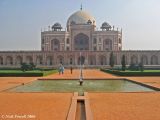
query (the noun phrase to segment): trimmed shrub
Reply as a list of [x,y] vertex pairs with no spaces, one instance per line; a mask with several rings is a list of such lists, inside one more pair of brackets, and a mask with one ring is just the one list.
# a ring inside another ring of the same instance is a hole
[[24,72],[30,70],[34,70],[36,67],[37,66],[32,63],[28,64],[26,63],[22,63],[21,66],[21,70]]
[[144,66],[142,62],[140,64],[139,62],[139,67],[140,71],[142,71],[143,73],[144,69]]
[[29,73],[23,72],[25,73],[0,73],[0,77],[34,77],[43,76],[43,73],[42,72],[36,73]]
[[32,71],[27,71],[25,72],[18,70],[19,71],[15,70],[1,70],[0,73],[0,77],[33,77],[44,76],[58,72],[56,70],[44,71],[34,71],[36,70]]
[[114,71],[106,69],[101,69],[101,71],[116,75],[121,76],[160,76],[160,72],[156,71],[158,72],[139,72],[135,71],[134,73],[134,71],[130,72],[131,71],[126,72],[128,71],[124,71],[112,70]]
[[139,70],[139,66],[133,63],[132,62],[128,68],[129,70],[134,71],[138,71]]

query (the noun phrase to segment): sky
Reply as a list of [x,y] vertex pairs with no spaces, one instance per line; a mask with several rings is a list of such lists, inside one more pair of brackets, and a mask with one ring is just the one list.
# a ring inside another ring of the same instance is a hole
[[160,0],[0,0],[0,50],[40,50],[41,38],[41,29],[47,29],[48,25],[52,25],[56,22],[60,22],[65,30],[67,20],[69,16],[80,9],[81,3],[83,6],[83,10],[88,11],[91,15],[95,17],[97,25],[97,28],[100,28],[101,24],[106,21],[111,25],[123,30],[123,50],[159,50],[160,48]]

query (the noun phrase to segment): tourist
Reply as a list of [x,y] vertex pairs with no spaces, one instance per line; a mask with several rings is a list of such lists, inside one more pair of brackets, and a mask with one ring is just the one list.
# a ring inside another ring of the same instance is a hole
[[60,65],[58,69],[59,75],[61,74],[61,67]]
[[62,64],[61,71],[63,75],[64,73],[64,66]]
[[60,64],[58,71],[59,71],[59,76],[62,72],[62,64]]

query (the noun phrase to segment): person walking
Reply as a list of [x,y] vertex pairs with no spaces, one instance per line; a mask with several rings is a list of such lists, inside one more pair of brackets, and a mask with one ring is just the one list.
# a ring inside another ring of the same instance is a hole
[[59,76],[61,74],[62,70],[62,66],[60,65],[58,69],[59,73]]
[[62,64],[62,74],[64,74],[64,66]]

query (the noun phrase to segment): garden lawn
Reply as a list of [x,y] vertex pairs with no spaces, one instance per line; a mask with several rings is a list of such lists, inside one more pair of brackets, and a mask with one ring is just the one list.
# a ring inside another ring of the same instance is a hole
[[55,73],[58,71],[56,70],[49,70],[45,71],[41,70],[36,70],[26,71],[24,72],[20,70],[0,70],[0,76],[3,77],[17,76],[17,77],[21,76],[20,77],[26,76],[25,77],[29,76],[27,77],[36,76],[44,76]]
[[124,71],[119,71],[122,72],[160,72],[160,70],[149,70],[139,71],[135,71],[128,70]]
[[101,71],[116,75],[123,76],[160,76],[160,70],[151,70],[137,71],[126,70],[126,71],[112,70],[105,69],[101,69]]

